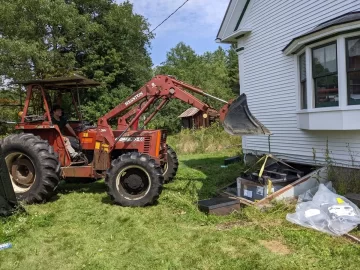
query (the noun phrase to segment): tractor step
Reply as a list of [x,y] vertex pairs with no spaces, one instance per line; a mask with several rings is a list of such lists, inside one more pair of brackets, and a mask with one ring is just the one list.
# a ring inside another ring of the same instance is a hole
[[88,165],[86,161],[79,161],[77,162],[72,162],[71,161],[70,166],[77,166]]

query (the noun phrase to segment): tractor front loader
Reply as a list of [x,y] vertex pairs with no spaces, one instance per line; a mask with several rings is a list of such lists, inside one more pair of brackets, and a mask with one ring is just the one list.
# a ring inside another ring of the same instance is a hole
[[[257,119],[252,116],[247,106],[245,94],[230,102],[211,96],[202,90],[168,76],[159,75],[153,78],[136,92],[98,120],[96,125],[84,121],[82,116],[78,89],[99,86],[98,82],[79,76],[22,82],[26,87],[27,95],[21,117],[21,121],[15,126],[21,133],[11,135],[3,139],[1,143],[12,184],[18,199],[31,203],[43,202],[50,198],[56,189],[60,180],[86,180],[105,178],[108,193],[115,203],[124,206],[144,206],[153,204],[161,194],[163,184],[172,180],[176,174],[178,163],[176,154],[166,143],[167,135],[165,130],[147,130],[138,126],[140,117],[146,114],[145,125],[172,99],[178,99],[200,109],[205,117],[218,115],[226,131],[234,135],[261,134],[270,133]],[[71,134],[62,134],[58,126],[52,123],[51,108],[55,103],[60,106],[63,94],[73,101],[74,116],[68,121],[80,139],[78,145],[72,146],[86,157],[82,160],[72,161],[65,146],[64,137]],[[189,91],[221,101],[225,104],[218,112],[192,95]],[[116,129],[112,129],[111,125],[115,119],[117,123]]]

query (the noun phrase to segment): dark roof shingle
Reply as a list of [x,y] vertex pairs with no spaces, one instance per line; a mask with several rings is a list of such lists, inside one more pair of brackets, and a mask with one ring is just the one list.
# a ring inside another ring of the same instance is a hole
[[284,51],[295,41],[299,39],[309,35],[334,26],[352,22],[356,21],[360,21],[360,11],[354,11],[352,12],[346,13],[342,15],[322,23],[317,26],[311,30],[299,36],[292,39],[286,46],[283,50]]
[[310,34],[327,28],[333,26],[351,22],[360,20],[360,11],[356,11],[348,13],[347,13],[335,18],[320,24],[309,32],[305,34]]

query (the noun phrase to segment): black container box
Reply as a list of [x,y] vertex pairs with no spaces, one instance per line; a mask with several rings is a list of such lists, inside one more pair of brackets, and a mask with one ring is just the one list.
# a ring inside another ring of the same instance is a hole
[[239,211],[240,209],[240,204],[238,200],[234,199],[227,198],[221,197],[217,197],[219,198],[215,198],[204,200],[198,201],[198,206],[199,210],[208,214],[221,215],[226,215],[231,213],[234,211]]
[[224,161],[224,165],[226,166],[230,164],[240,162],[241,160],[240,156],[233,156],[235,157],[226,158]]

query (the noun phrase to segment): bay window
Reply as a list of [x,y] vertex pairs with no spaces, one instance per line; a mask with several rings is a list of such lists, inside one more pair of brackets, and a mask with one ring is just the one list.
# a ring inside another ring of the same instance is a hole
[[297,117],[297,126],[299,129],[312,130],[360,130],[360,121],[356,121],[360,115],[360,11],[356,11],[343,14],[339,16],[319,24],[310,30],[304,31],[301,35],[292,38],[282,51],[287,56],[291,56],[295,58],[294,62],[295,77],[297,89],[296,99]]

